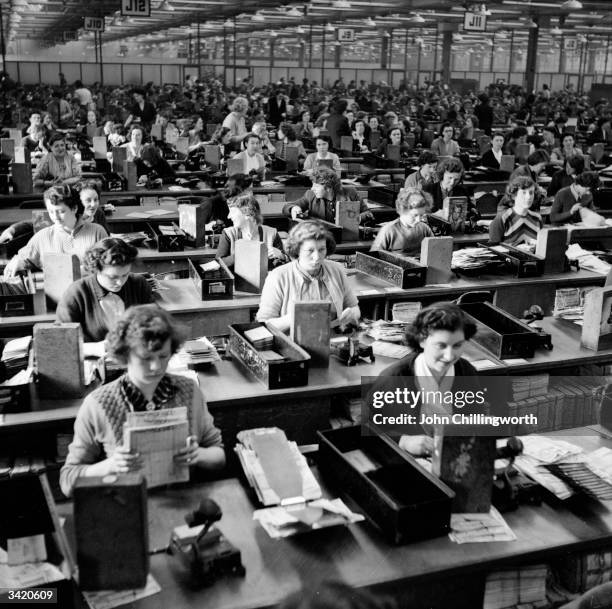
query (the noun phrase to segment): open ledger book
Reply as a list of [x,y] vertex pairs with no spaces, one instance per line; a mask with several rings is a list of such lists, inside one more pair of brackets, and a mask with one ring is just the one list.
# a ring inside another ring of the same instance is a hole
[[124,445],[131,451],[139,453],[143,464],[142,472],[146,479],[148,489],[171,483],[189,481],[189,468],[187,464],[176,463],[174,457],[185,445],[189,435],[186,406],[153,411],[135,412],[128,413],[123,432]]

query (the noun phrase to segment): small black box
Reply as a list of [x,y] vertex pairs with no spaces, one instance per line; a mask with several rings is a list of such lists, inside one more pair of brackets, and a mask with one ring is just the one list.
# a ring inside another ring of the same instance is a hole
[[151,223],[148,225],[149,231],[156,243],[159,252],[165,252],[184,251],[185,243],[187,237],[183,230],[178,227],[173,221],[171,225],[175,232],[174,234],[162,234],[159,224]]
[[74,487],[74,515],[80,583],[80,587],[85,590],[120,589],[141,588],[145,586],[149,570],[147,505],[146,481],[140,473],[99,477],[79,477]]
[[[371,427],[359,425],[318,432],[319,448],[318,467],[322,475],[333,484],[336,489],[344,491],[351,496],[392,543],[400,544],[445,535],[450,531],[451,504],[455,493],[434,476],[421,467],[414,458],[403,450],[387,436],[376,433]],[[352,457],[358,452],[359,461],[371,462],[372,467],[368,472],[360,468]]]
[[235,279],[233,274],[228,268],[222,260],[217,260],[221,268],[215,271],[203,271],[199,263],[188,258],[189,276],[195,283],[196,290],[202,300],[219,299],[232,299],[233,297]]
[[24,293],[20,294],[8,294],[4,295],[0,294],[0,317],[19,316],[34,315],[34,299],[36,292],[32,275],[29,271],[26,275],[21,275],[20,278]]
[[355,269],[369,275],[388,282],[397,287],[404,289],[423,286],[426,281],[426,277],[427,267],[422,265],[416,259],[384,251],[372,251],[366,253],[360,252],[356,252]]

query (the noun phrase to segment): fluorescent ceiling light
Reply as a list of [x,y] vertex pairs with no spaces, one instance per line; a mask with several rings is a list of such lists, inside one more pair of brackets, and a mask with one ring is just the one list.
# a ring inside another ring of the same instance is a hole
[[332,3],[333,8],[342,9],[347,9],[351,8],[351,3],[347,0],[334,0]]
[[579,10],[583,8],[583,7],[582,3],[578,0],[567,0],[562,3],[560,8],[563,10]]

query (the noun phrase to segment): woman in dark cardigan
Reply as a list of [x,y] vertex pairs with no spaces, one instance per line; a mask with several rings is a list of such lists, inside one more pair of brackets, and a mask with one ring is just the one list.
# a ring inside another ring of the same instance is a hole
[[85,342],[98,342],[103,340],[109,330],[113,328],[115,322],[130,306],[154,302],[152,292],[145,278],[131,273],[131,267],[138,253],[136,248],[117,238],[108,238],[100,241],[87,251],[85,255],[84,266],[91,274],[71,284],[62,297],[57,307],[56,316],[58,322],[77,322],[81,324]]
[[[368,403],[373,403],[374,392],[404,390],[418,392],[440,392],[477,391],[481,389],[476,370],[469,362],[461,357],[468,342],[476,332],[476,325],[469,320],[458,305],[448,302],[442,302],[431,305],[420,312],[406,334],[409,346],[413,348],[413,352],[383,371],[370,391]],[[460,409],[454,404],[445,404],[419,399],[409,413],[416,416],[417,423],[403,426],[398,446],[415,456],[431,456],[433,449],[433,428],[419,424],[421,415],[442,415],[482,413],[485,409],[477,405],[468,405]]]

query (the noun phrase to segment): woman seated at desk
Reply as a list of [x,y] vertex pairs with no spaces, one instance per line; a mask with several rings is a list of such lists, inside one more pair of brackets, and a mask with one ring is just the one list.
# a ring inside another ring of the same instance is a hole
[[585,165],[583,156],[576,155],[566,160],[562,169],[555,172],[549,185],[546,193],[548,197],[554,197],[560,189],[572,185],[579,174],[583,173]]
[[562,225],[569,222],[581,222],[581,217],[580,210],[584,208],[593,209],[593,202],[592,191],[596,189],[599,185],[599,175],[595,172],[584,172],[577,176],[573,184],[561,189],[556,194],[550,212],[550,222],[554,225]]
[[259,175],[260,179],[263,179],[265,175],[266,163],[263,155],[259,152],[260,148],[260,140],[258,136],[253,133],[248,133],[244,139],[245,150],[235,155],[233,159],[237,161],[239,160],[243,162],[243,170],[240,172],[248,175],[254,173]]
[[420,256],[421,243],[425,237],[434,237],[432,230],[423,220],[426,216],[428,208],[428,203],[423,193],[416,189],[402,189],[398,194],[395,204],[399,218],[383,226],[376,237],[370,251],[382,250],[410,256]]
[[361,316],[357,298],[348,284],[345,272],[342,265],[325,259],[335,251],[335,241],[331,235],[322,225],[315,221],[305,221],[291,228],[286,244],[287,253],[293,261],[274,269],[266,278],[261,297],[257,320],[269,322],[282,331],[288,331],[291,324],[291,304],[298,301],[313,301],[326,300],[332,303],[331,321],[333,325],[344,326],[352,322],[357,322]]
[[300,113],[299,120],[295,125],[296,137],[300,139],[305,139],[312,140],[314,137],[314,127],[311,121],[311,114],[309,110],[305,110]]
[[258,150],[266,159],[271,155],[276,155],[276,149],[274,145],[270,140],[269,135],[267,129],[267,125],[264,121],[253,123],[251,131],[260,138],[260,150]]
[[208,411],[201,389],[194,381],[185,377],[166,373],[169,360],[179,347],[182,341],[169,314],[153,304],[131,307],[118,321],[107,337],[107,352],[116,360],[127,365],[127,372],[118,379],[100,387],[87,396],[80,407],[74,426],[74,435],[65,464],[60,473],[60,484],[65,495],[71,496],[77,478],[136,472],[141,469],[140,457],[123,446],[123,429],[128,413],[172,408],[182,406],[187,407],[188,432],[196,441],[187,443],[174,457],[176,462],[205,470],[218,470],[224,466],[225,460],[220,431],[215,427],[213,418]]
[[561,164],[575,156],[583,156],[583,152],[579,149],[575,147],[575,139],[573,134],[569,133],[563,134],[560,148],[554,148],[550,155],[550,162],[556,164]]
[[423,189],[437,181],[438,177],[437,172],[438,159],[436,155],[430,151],[426,150],[420,153],[417,163],[418,165],[418,170],[412,173],[406,178],[404,186],[406,188],[418,188]]
[[142,176],[147,176],[148,179],[154,179],[161,178],[163,182],[172,182],[176,174],[174,170],[163,157],[161,151],[156,145],[152,144],[145,144],[142,149],[140,158],[136,160],[137,176],[143,180]]
[[130,131],[129,137],[129,141],[123,145],[127,152],[127,161],[133,161],[141,158],[144,146],[143,145],[144,135],[143,128],[139,125],[133,125]]
[[145,278],[131,273],[131,267],[138,254],[138,249],[117,238],[106,238],[97,243],[85,253],[84,268],[89,275],[72,283],[62,297],[57,307],[56,318],[58,322],[77,322],[81,325],[85,342],[98,342],[103,340],[109,330],[113,328],[116,322],[130,306],[154,302],[152,292]]
[[[330,162],[339,179],[341,176],[341,167],[339,157],[335,154],[329,151],[331,141],[329,137],[324,135],[317,135],[315,145],[318,152],[314,153],[308,154],[304,162],[304,172],[310,175],[314,174],[318,167]],[[324,163],[319,162],[324,161]]]
[[365,119],[357,119],[353,124],[353,130],[352,134],[353,140],[353,153],[365,153],[369,152],[369,142],[367,138],[366,130],[366,126]]
[[298,158],[302,159],[306,158],[307,154],[301,141],[297,139],[296,131],[292,125],[286,122],[284,122],[279,125],[277,136],[280,145],[277,148],[276,157],[281,160],[286,160],[286,150],[289,148],[296,148]]
[[[478,392],[480,386],[476,379],[478,373],[472,365],[462,357],[468,342],[476,333],[476,326],[465,315],[458,305],[447,302],[440,302],[425,308],[419,312],[414,322],[406,331],[408,345],[413,349],[412,353],[384,370],[373,386],[372,391],[377,391],[382,388],[390,389],[400,387],[422,396],[410,414],[415,414],[419,422],[421,415],[435,415],[446,416],[463,411],[450,404],[445,404],[435,400],[435,393],[459,390]],[[432,455],[434,447],[432,427],[416,424],[410,426],[411,434],[402,435],[399,440],[399,446],[416,457],[427,457]],[[468,413],[475,412],[473,408]],[[428,396],[434,397],[424,400]]]
[[276,229],[268,226],[263,225],[263,219],[258,201],[251,193],[244,196],[235,197],[229,208],[229,219],[233,222],[233,227],[225,228],[221,235],[217,251],[216,258],[223,260],[228,267],[234,267],[234,254],[236,241],[240,239],[253,240],[265,243],[267,247],[269,261],[271,267],[281,264],[287,260],[280,237]]
[[42,156],[47,153],[47,149],[45,147],[45,132],[41,125],[35,125],[37,126],[29,127],[27,135],[22,140],[22,146],[30,152],[31,156],[38,157]]
[[[342,186],[341,180],[334,171],[326,167],[319,167],[312,176],[312,186],[310,190],[306,191],[302,197],[295,201],[286,203],[283,209],[283,214],[295,220],[301,215],[308,215],[313,218],[318,218],[335,224],[337,202],[342,201],[361,201],[354,188]],[[367,206],[362,200],[360,206],[360,222],[369,219],[373,219],[372,213],[367,210]]]
[[462,162],[454,157],[450,157],[441,160],[437,168],[437,180],[425,186],[423,190],[431,195],[433,200],[431,213],[444,209],[449,197],[462,196],[467,196],[467,191],[460,183],[463,176],[464,170]]
[[65,137],[63,133],[56,132],[51,137],[49,141],[50,152],[41,158],[34,173],[33,178],[34,186],[41,187],[47,187],[59,183],[69,185],[78,182],[81,177],[81,169],[79,164],[73,154],[67,153]]
[[400,156],[404,156],[410,154],[411,150],[410,146],[404,141],[404,135],[402,129],[399,127],[391,127],[387,133],[387,137],[383,139],[377,150],[377,154],[388,158],[388,146],[395,146],[399,147],[399,152]]
[[75,186],[75,191],[78,193],[80,201],[84,209],[82,216],[83,222],[95,223],[104,228],[109,235],[111,232],[104,212],[100,205],[100,186],[98,182],[92,179],[79,181]]
[[511,207],[500,211],[491,223],[489,229],[489,244],[508,243],[515,246],[520,245],[531,249],[534,245],[539,231],[543,225],[542,217],[531,209],[535,197],[536,185],[531,178],[524,176],[518,176],[510,181],[506,189],[506,195]]
[[510,181],[516,177],[523,176],[531,178],[535,182],[537,183],[538,176],[541,174],[550,160],[548,153],[543,149],[537,149],[529,155],[525,164],[519,166],[514,170],[510,176]]
[[496,170],[500,170],[501,166],[501,159],[504,153],[503,152],[504,136],[500,133],[494,133],[491,138],[491,149],[487,150],[482,156],[480,163],[483,166]]
[[44,257],[46,253],[63,253],[76,254],[82,262],[86,251],[98,241],[108,236],[105,230],[97,224],[83,221],[82,217],[83,209],[80,201],[67,186],[54,186],[45,191],[43,196],[47,212],[53,224],[38,231],[30,240],[7,265],[4,272],[5,277],[10,277],[21,271],[28,269],[34,269],[39,270],[43,268]]
[[458,156],[460,153],[460,148],[458,143],[453,139],[454,133],[454,129],[451,124],[446,123],[441,126],[439,137],[434,140],[431,145],[431,151],[440,156]]

